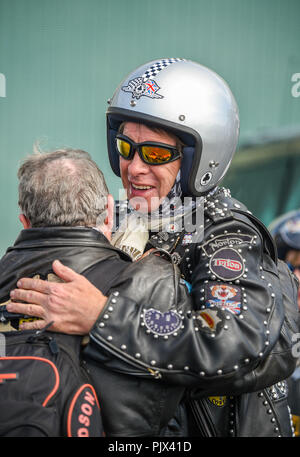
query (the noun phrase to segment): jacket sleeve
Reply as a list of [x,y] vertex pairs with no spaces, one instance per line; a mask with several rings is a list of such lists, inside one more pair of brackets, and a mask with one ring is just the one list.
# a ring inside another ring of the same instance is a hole
[[[231,214],[220,223],[211,224],[206,231],[205,238],[201,243],[194,243],[181,249],[181,271],[191,286],[192,306],[166,310],[154,314],[155,302],[142,307],[132,297],[123,297],[121,291],[115,290],[110,296],[106,307],[90,334],[91,341],[87,351],[88,356],[114,370],[131,375],[150,377],[191,388],[194,395],[237,394],[268,386],[288,377],[294,370],[296,362],[291,353],[291,329],[296,330],[295,319],[296,309],[294,281],[286,282],[285,301],[276,262],[265,247],[264,235],[244,216],[235,219]],[[163,329],[168,318],[172,326],[168,334],[162,335],[156,331],[153,323],[157,316]]]

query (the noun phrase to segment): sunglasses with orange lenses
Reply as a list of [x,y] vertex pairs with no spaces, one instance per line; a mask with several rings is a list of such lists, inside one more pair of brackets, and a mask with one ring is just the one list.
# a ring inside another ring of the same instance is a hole
[[134,156],[135,151],[137,151],[142,161],[147,164],[152,165],[159,165],[169,163],[176,160],[182,156],[181,152],[174,146],[167,145],[163,143],[155,142],[149,142],[135,143],[129,138],[123,135],[118,134],[116,137],[116,146],[117,150],[121,157],[127,160],[132,160]]

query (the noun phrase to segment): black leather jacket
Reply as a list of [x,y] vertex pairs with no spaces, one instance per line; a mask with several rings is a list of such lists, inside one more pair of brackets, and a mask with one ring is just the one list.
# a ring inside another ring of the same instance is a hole
[[[155,256],[135,265],[133,272],[131,259],[121,251],[112,247],[104,236],[94,229],[79,227],[71,228],[62,227],[23,229],[13,247],[9,248],[0,262],[0,322],[12,322],[14,327],[18,330],[18,321],[25,316],[6,312],[5,304],[9,299],[9,291],[16,287],[17,281],[22,277],[32,277],[38,275],[41,279],[52,280],[52,262],[56,259],[85,276],[105,294],[110,295],[109,305],[102,319],[107,322],[107,313],[111,314],[117,295],[112,292],[116,287],[121,290],[126,301],[130,302],[130,296],[138,298],[137,306],[149,306],[154,305],[167,312],[176,304],[181,309],[191,309],[192,302],[184,283],[179,282],[179,275],[171,263]],[[170,385],[155,382],[158,375],[154,366],[150,363],[143,366],[143,373],[136,372],[136,377],[124,375],[121,368],[117,367],[117,372],[108,371],[103,364],[95,364],[89,360],[85,367],[90,370],[100,403],[105,432],[109,436],[117,428],[120,435],[155,435],[168,424],[184,394],[184,385]],[[116,415],[118,419],[116,424],[112,420]],[[97,347],[97,354],[103,351]],[[107,358],[103,352],[102,357]]]
[[[268,301],[262,304],[252,297],[250,313],[244,300],[244,319],[223,309],[215,309],[215,314],[200,315],[185,293],[185,285],[179,283],[177,300],[174,294],[173,279],[173,266],[169,263],[166,269],[161,268],[161,259],[152,256],[132,264],[127,256],[120,251],[111,247],[102,235],[91,229],[58,227],[49,229],[32,229],[23,231],[14,246],[9,249],[2,262],[1,277],[2,304],[8,297],[9,291],[20,277],[36,274],[46,278],[51,269],[51,262],[57,258],[78,272],[83,274],[109,297],[108,303],[91,333],[91,342],[84,351],[98,391],[107,434],[113,436],[180,435],[185,436],[193,434],[226,436],[233,429],[235,435],[256,434],[253,423],[259,416],[260,432],[265,436],[270,436],[274,433],[287,436],[291,433],[285,395],[280,399],[277,405],[271,397],[261,398],[260,393],[248,394],[233,398],[227,397],[238,393],[255,391],[287,378],[294,369],[294,361],[291,355],[291,330],[287,329],[286,318],[295,331],[293,299],[285,300],[285,308],[289,311],[285,317],[282,302],[282,291],[278,285],[273,289],[266,283],[265,288]],[[278,273],[268,255],[263,254],[261,233],[250,222],[249,230],[259,236],[259,243],[253,246],[262,257],[268,259],[275,273],[268,275],[268,280],[278,283]],[[274,414],[269,417],[272,428],[265,426],[266,400]],[[224,427],[224,417],[230,417],[234,410],[234,427],[229,428]],[[217,349],[224,351],[224,347],[228,349],[221,368],[217,363],[220,359]],[[287,299],[294,291],[291,281],[286,283]],[[221,319],[222,325],[212,326],[209,317]],[[226,400],[206,398],[226,394]],[[256,408],[256,415],[248,415],[249,408]],[[188,249],[182,241],[176,245],[184,250]],[[153,325],[157,314],[160,326]],[[187,274],[186,279],[193,284],[193,279]],[[262,396],[268,395],[268,390],[262,390]],[[185,392],[185,402],[179,403]],[[175,267],[175,279],[179,277]],[[269,304],[273,310],[267,311]],[[250,285],[256,282],[251,279]]]
[[[160,433],[184,435],[189,427],[188,433],[204,436],[292,436],[292,431],[288,406],[285,380],[294,370],[297,361],[292,355],[292,334],[298,331],[297,284],[285,265],[277,260],[276,249],[266,228],[224,189],[218,189],[214,195],[206,199],[205,210],[204,238],[199,243],[190,243],[192,234],[184,232],[156,233],[151,238],[148,247],[159,247],[168,252],[179,265],[182,277],[190,284],[193,301],[192,309],[171,308],[182,317],[181,325],[176,326],[165,336],[165,310],[160,300],[154,305],[140,306],[142,293],[147,291],[148,283],[137,280],[137,264],[132,264],[133,280],[122,290],[115,285],[116,297],[110,298],[104,311],[91,332],[91,342],[86,352],[95,364],[101,364],[111,370],[129,374],[135,377],[144,376],[147,368],[155,368],[154,375],[160,383],[181,385],[186,387],[185,398],[178,411],[179,415],[171,420],[168,427],[160,428]],[[142,434],[142,430],[134,430],[127,426],[127,419],[132,423],[136,394],[130,400],[130,391],[126,390],[126,408],[117,405],[111,412],[110,431],[113,436]],[[152,434],[156,434],[159,427],[151,425],[157,416],[152,408],[148,418]],[[148,309],[153,307],[158,311],[157,317]],[[151,268],[151,257],[144,261]],[[161,331],[156,325],[161,325]]]

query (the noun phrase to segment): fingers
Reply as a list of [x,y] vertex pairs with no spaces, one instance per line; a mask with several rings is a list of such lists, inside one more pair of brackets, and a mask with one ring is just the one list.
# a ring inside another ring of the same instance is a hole
[[55,260],[52,265],[53,270],[56,275],[60,277],[63,281],[69,282],[73,281],[79,277],[80,275],[70,268],[62,264],[59,260]]
[[[41,305],[43,306],[47,304],[48,295],[43,293],[32,290],[19,289],[15,289],[10,292],[10,296],[12,300],[21,302],[20,301],[33,304]],[[50,289],[49,292],[50,294]]]
[[48,294],[50,290],[51,283],[50,282],[39,279],[25,278],[21,278],[17,283],[17,285],[20,289],[24,289],[33,290],[41,293]]
[[[25,289],[34,291],[39,292],[43,294],[50,294],[51,292],[52,283],[51,282],[39,279],[27,278],[22,278],[18,281],[17,286],[21,289]],[[66,282],[70,282],[75,280],[80,276],[70,268],[63,265],[60,261],[56,260],[52,265],[54,273]],[[17,297],[19,300],[24,299],[20,297]],[[26,301],[32,301],[27,299]]]
[[[44,328],[46,324],[44,320],[42,319],[31,322],[28,322],[20,324],[19,327],[22,330],[40,330]],[[50,328],[46,330],[52,330],[52,327],[50,327]]]
[[32,304],[27,304],[15,302],[9,302],[6,307],[9,312],[17,313],[40,318],[44,318],[45,316],[44,308],[38,305]]

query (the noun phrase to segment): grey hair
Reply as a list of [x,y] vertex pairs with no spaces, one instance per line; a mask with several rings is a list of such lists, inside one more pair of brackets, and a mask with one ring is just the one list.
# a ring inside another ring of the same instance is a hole
[[51,152],[35,152],[25,159],[18,170],[19,188],[19,206],[22,212],[29,220],[32,227],[59,226],[96,226],[106,207],[108,190],[103,174],[87,152],[81,150],[67,149],[59,149]]

